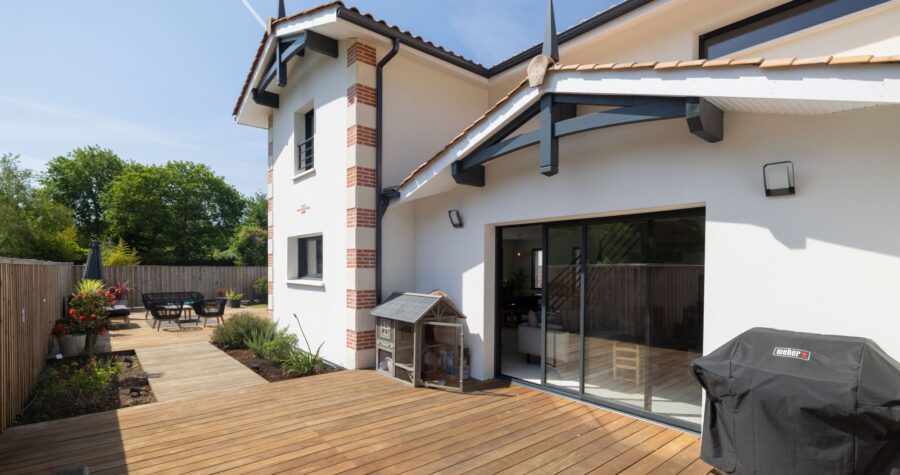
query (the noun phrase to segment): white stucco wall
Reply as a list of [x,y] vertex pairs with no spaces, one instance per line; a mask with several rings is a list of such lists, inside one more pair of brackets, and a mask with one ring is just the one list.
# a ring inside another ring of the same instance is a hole
[[[494,230],[496,225],[589,216],[607,215],[705,205],[707,215],[704,350],[710,351],[749,327],[765,326],[802,331],[871,337],[896,358],[900,357],[900,303],[900,190],[896,184],[900,174],[900,137],[896,133],[900,107],[883,107],[822,116],[785,116],[727,113],[725,141],[711,145],[690,134],[683,119],[641,124],[582,134],[560,140],[560,174],[549,178],[539,174],[535,147],[503,157],[488,164],[486,188],[457,187],[453,191],[397,206],[415,208],[415,283],[418,290],[440,288],[448,292],[466,312],[474,378],[493,376],[494,320]],[[784,159],[795,162],[798,194],[788,197],[766,198],[763,191],[762,165]],[[446,216],[449,209],[460,209],[467,225],[462,229],[452,229]]]
[[[281,326],[288,325],[297,332],[292,314],[297,313],[313,347],[325,341],[321,354],[332,363],[344,364],[345,352],[346,241],[347,237],[345,189],[346,177],[347,81],[346,50],[349,44],[343,40],[339,47],[339,57],[335,59],[309,53],[290,74],[289,86],[281,93],[281,106],[274,111],[273,138],[275,159],[273,184],[274,194],[274,316]],[[296,252],[289,249],[290,238],[312,234],[323,234],[323,287],[289,284],[288,279],[296,277]],[[296,145],[294,113],[304,111],[313,104],[316,112],[315,172],[295,180],[294,164]],[[304,205],[310,208],[304,215],[297,210]]]
[[456,74],[449,74],[445,68],[438,68],[433,61],[422,60],[403,49],[405,54],[398,54],[384,69],[384,149],[383,178],[385,186],[396,185],[426,158],[434,154],[488,108],[486,86]]

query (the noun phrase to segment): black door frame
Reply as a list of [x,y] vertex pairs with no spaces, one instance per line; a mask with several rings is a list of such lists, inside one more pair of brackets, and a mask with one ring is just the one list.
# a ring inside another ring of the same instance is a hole
[[[494,353],[495,369],[494,373],[496,378],[513,381],[519,384],[647,419],[696,433],[700,433],[700,425],[672,417],[585,393],[585,365],[584,356],[585,330],[584,326],[585,312],[585,272],[587,256],[586,247],[587,234],[586,225],[616,222],[632,222],[666,218],[689,217],[706,217],[706,207],[695,207],[675,210],[567,220],[548,221],[495,227],[495,297],[494,308],[495,338]],[[581,234],[580,238],[581,250],[578,263],[579,295],[580,380],[578,394],[546,385],[546,324],[548,293],[545,277],[542,291],[541,310],[541,383],[537,384],[502,374],[501,350],[502,314],[502,293],[501,288],[503,272],[503,230],[521,227],[541,226],[544,276],[548,267],[549,254],[547,251],[548,231],[551,226],[572,226],[579,225]],[[650,326],[646,325],[646,342],[650,341]],[[646,309],[648,321],[650,308]]]

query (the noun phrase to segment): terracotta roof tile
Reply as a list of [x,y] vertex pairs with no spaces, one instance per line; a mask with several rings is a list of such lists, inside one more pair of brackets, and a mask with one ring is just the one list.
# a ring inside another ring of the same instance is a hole
[[779,68],[791,66],[796,60],[796,58],[791,57],[787,58],[766,59],[758,66],[761,68]]
[[719,59],[711,60],[707,60],[703,67],[705,68],[722,67],[730,65],[734,60],[733,58],[721,58]]
[[677,68],[681,69],[686,68],[700,67],[705,64],[707,60],[703,59],[699,59],[697,60],[692,60],[682,61],[678,62]]
[[895,55],[893,56],[887,56],[873,57],[869,62],[874,64],[879,63],[893,63],[900,62],[900,55]]
[[595,64],[584,64],[575,69],[579,70],[577,71],[582,71],[591,70],[597,65]]
[[680,61],[664,61],[662,62],[658,62],[654,67],[654,69],[658,70],[673,69],[677,67],[679,62]]
[[636,63],[632,62],[624,62],[622,63],[615,63],[615,65],[611,68],[614,70],[625,69],[629,69]]
[[730,62],[729,66],[757,66],[761,64],[764,60],[763,58],[749,58],[745,59],[736,59]]
[[869,63],[873,56],[874,55],[859,55],[855,56],[835,57],[829,62],[829,65],[841,65],[860,64],[864,64]]
[[648,62],[639,62],[635,63],[632,65],[632,69],[637,69],[652,68],[654,67],[659,63],[655,61],[650,61]]
[[607,70],[612,69],[615,65],[617,63],[602,63],[604,64],[599,64],[594,66],[592,69],[595,70]]
[[834,56],[821,56],[819,57],[797,59],[791,64],[794,66],[805,66],[824,65],[830,63],[833,57]]

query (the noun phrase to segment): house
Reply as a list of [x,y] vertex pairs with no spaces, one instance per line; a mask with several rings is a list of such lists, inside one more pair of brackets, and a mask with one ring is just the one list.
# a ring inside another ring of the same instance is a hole
[[281,323],[297,312],[312,343],[324,342],[323,356],[350,369],[376,366],[374,322],[368,311],[393,292],[443,290],[464,313],[472,378],[504,377],[688,428],[698,429],[702,394],[687,371],[688,362],[753,326],[869,337],[900,359],[900,253],[900,0],[746,0],[627,0],[557,35],[550,14],[545,41],[488,68],[336,1],[270,21],[234,111],[238,124],[268,129],[270,309]]

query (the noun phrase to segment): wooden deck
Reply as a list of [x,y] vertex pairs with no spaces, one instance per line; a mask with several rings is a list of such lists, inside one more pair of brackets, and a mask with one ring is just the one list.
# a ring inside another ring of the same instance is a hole
[[193,323],[183,324],[182,331],[173,323],[164,323],[161,330],[150,328],[152,320],[144,320],[138,315],[136,319],[132,319],[130,328],[121,329],[110,332],[108,340],[100,343],[107,345],[109,350],[116,351],[133,349],[146,373],[155,397],[159,402],[180,398],[198,398],[210,393],[218,393],[244,387],[268,383],[265,379],[209,343],[215,323],[204,328]]
[[184,401],[168,401],[87,416],[12,428],[0,437],[0,473],[50,473],[88,465],[92,473],[465,473],[552,473],[707,474],[711,469],[698,459],[699,444],[696,437],[521,386],[502,387],[465,394],[411,388],[369,371],[349,371],[243,388],[204,398],[201,404]]

